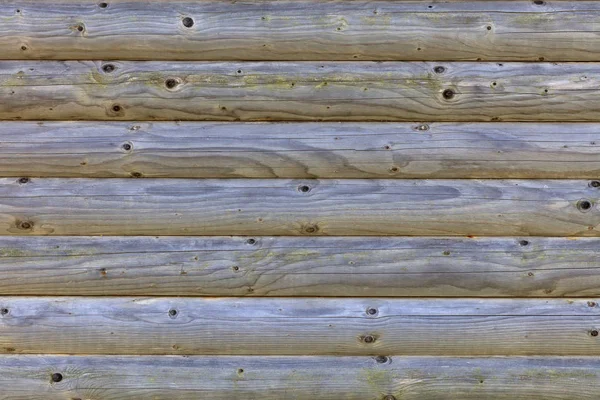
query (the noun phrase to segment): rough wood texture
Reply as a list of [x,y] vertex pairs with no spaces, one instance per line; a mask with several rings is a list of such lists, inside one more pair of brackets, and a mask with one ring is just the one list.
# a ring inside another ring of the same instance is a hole
[[1,122],[0,176],[81,177],[130,177],[138,173],[146,177],[185,178],[520,178],[600,178],[600,125],[591,123],[564,124],[560,123],[296,123],[158,122],[154,123],[134,122],[22,122]]
[[600,309],[596,299],[400,299],[366,298],[362,299],[314,298],[293,299],[285,298],[206,298],[48,297],[2,297],[0,301],[0,352],[28,354],[52,353],[60,354],[193,354],[246,355],[596,355],[600,355],[598,331],[600,327]]
[[199,120],[250,121],[254,120],[421,121],[600,121],[600,64],[596,63],[506,63],[348,62],[195,63],[191,62],[64,62],[0,61],[0,95],[6,100],[0,103],[0,119],[47,120]]
[[[78,399],[127,400],[149,399],[162,400],[241,400],[254,399],[277,400],[288,398],[299,400],[351,400],[382,399],[388,396],[404,400],[434,399],[439,400],[569,400],[596,400],[600,394],[600,376],[597,358],[586,357],[578,358],[546,357],[524,358],[467,358],[395,357],[377,360],[365,357],[185,357],[51,356],[0,356],[0,398],[7,400],[55,400]],[[52,374],[61,374],[61,382],[52,382]]]
[[505,60],[600,61],[600,41],[594,28],[600,23],[600,5],[595,1],[552,1],[536,4],[531,1],[488,1],[482,0],[437,2],[421,1],[252,1],[164,1],[110,0],[104,9],[93,1],[58,0],[50,2],[27,0],[4,0],[0,9],[0,57],[6,59],[40,58],[45,59],[92,59],[281,60]]
[[184,238],[180,237],[3,237],[0,241],[0,295],[79,295],[214,296],[368,296],[373,297],[396,296],[554,297],[559,296],[600,296],[600,240],[595,238],[442,238],[381,238],[363,237],[357,238],[257,237],[255,245],[248,245],[245,237]]
[[345,236],[402,235],[465,235],[600,236],[599,182],[579,180],[283,180],[238,179],[226,180],[160,179],[66,179],[41,178],[22,183],[23,179],[3,178],[0,182],[0,235],[264,235],[341,235]]

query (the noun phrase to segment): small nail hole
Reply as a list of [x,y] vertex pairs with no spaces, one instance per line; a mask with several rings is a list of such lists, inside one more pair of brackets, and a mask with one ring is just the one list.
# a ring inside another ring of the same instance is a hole
[[178,311],[175,309],[170,309],[168,313],[171,318],[176,318],[178,314]]
[[256,240],[252,238],[248,239],[247,239],[246,243],[250,245],[252,245],[256,244]]
[[23,45],[22,47],[21,45],[21,50],[24,51],[28,50],[27,49],[27,46]]
[[244,369],[241,369],[241,368],[237,370],[238,375],[239,374],[243,374],[244,373]]
[[53,382],[57,383],[62,381],[63,379],[63,375],[60,373],[53,373],[51,377],[52,382]]
[[122,107],[118,105],[114,105],[112,108],[113,111],[116,112],[120,112],[122,109]]
[[132,150],[132,145],[129,143],[125,143],[121,146],[124,151],[128,151]]
[[487,30],[491,30],[493,28],[491,26],[487,26],[486,28]]
[[238,267],[240,266],[233,266],[232,269],[234,272],[238,272],[240,268]]
[[190,17],[186,17],[182,19],[182,23],[186,28],[190,28],[193,27],[194,23],[194,20]]

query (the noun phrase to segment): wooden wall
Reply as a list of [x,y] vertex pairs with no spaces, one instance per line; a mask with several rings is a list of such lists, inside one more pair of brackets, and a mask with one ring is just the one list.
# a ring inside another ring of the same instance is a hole
[[0,400],[281,400],[597,400],[600,395],[600,113],[600,1],[524,0],[375,0],[109,0],[102,2],[78,0],[0,0]]

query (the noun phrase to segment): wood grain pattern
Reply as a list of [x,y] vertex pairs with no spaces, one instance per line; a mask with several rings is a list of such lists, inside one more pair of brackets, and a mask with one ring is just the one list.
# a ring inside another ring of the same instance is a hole
[[[162,400],[239,400],[254,399],[277,400],[291,397],[298,400],[352,400],[381,399],[388,396],[404,400],[436,399],[443,400],[566,400],[570,399],[595,400],[600,393],[598,359],[590,357],[480,358],[420,357],[392,357],[379,364],[373,357],[193,357],[56,356],[42,355],[38,356],[0,356],[0,397],[5,400],[53,400],[76,399],[135,400],[143,398]],[[61,382],[51,382],[52,374],[61,374]]]
[[6,59],[65,59],[260,60],[502,60],[600,61],[600,41],[594,28],[600,21],[600,5],[595,1],[554,1],[537,4],[531,1],[490,1],[480,0],[433,2],[409,1],[322,1],[304,0],[223,2],[214,0],[197,2],[191,0],[165,1],[111,0],[104,9],[94,1],[66,0],[43,2],[32,0],[4,0],[0,9],[0,57]]
[[169,237],[4,237],[0,239],[0,295],[133,295],[156,296],[296,296],[385,297],[389,296],[480,297],[568,297],[600,296],[600,240],[595,238],[497,238],[323,237],[256,237],[255,245],[248,245],[246,237],[207,237],[203,238]]
[[600,177],[600,125],[592,123],[563,124],[559,123],[263,123],[193,122],[21,122],[0,122],[0,176],[67,177],[130,177],[139,174],[145,177],[168,178],[467,178],[493,178],[594,179]]
[[598,332],[600,328],[600,308],[596,299],[474,299],[294,298],[217,298],[47,297],[17,297],[0,297],[0,353],[41,354],[101,354],[158,355],[162,354],[235,355],[436,355],[459,356],[474,355],[600,355]]
[[[261,62],[236,63],[220,62],[109,62],[2,61],[0,65],[0,94],[6,101],[0,103],[0,119],[47,120],[205,120],[239,121],[269,120],[336,121],[545,121],[549,122],[600,121],[600,63],[443,63],[419,62]],[[106,73],[107,65],[114,69]]]
[[594,181],[574,180],[288,180],[234,179],[230,180],[156,179],[69,179],[41,178],[22,183],[22,179],[4,178],[0,180],[0,235],[179,235],[265,235],[348,236],[407,235],[411,236],[468,235],[508,236],[515,235],[550,236],[600,236],[600,211],[597,205],[600,189]]

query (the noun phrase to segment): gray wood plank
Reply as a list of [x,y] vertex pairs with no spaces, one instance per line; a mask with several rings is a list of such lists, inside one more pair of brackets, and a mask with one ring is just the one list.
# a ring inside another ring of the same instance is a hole
[[353,236],[402,235],[417,236],[464,235],[515,236],[598,236],[600,232],[600,211],[597,205],[600,188],[593,181],[575,180],[367,180],[205,179],[73,179],[38,178],[22,183],[22,179],[4,178],[0,180],[0,235],[165,235],[169,236],[212,235],[302,235],[307,236],[334,235]]
[[598,331],[600,327],[600,309],[597,299],[457,299],[437,298],[415,299],[355,298],[251,298],[127,297],[16,297],[0,297],[0,352],[26,354],[100,354],[159,355],[166,354],[193,355],[450,355],[454,356],[501,355],[600,355]]
[[128,177],[134,176],[176,178],[495,178],[595,179],[600,176],[600,125],[592,123],[579,123],[567,125],[560,123],[310,123],[146,122],[8,122],[1,122],[0,176],[25,177]]
[[434,2],[410,1],[324,1],[302,0],[266,1],[254,0],[230,2],[210,1],[195,2],[190,0],[166,1],[114,0],[100,3],[78,0],[59,0],[48,2],[29,0],[4,0],[0,9],[0,57],[6,59],[75,59],[252,60],[502,60],[600,61],[600,43],[594,27],[600,22],[600,5],[595,1],[551,1],[547,2],[478,0]]
[[598,359],[594,357],[466,358],[434,357],[389,357],[385,358],[351,357],[192,357],[155,356],[137,357],[109,356],[0,356],[0,397],[4,400],[54,400],[77,399],[130,400],[144,398],[162,400],[208,400],[255,399],[278,400],[292,396],[298,400],[357,400],[372,399],[421,400],[425,398],[440,400],[550,400],[595,400],[600,393]]
[[256,237],[253,246],[247,243],[248,237],[1,237],[0,243],[0,295],[121,295],[168,296],[293,296],[386,297],[391,296],[488,297],[567,297],[600,296],[600,241],[596,238],[532,238],[364,237]]
[[[463,63],[403,62],[182,62],[2,61],[0,65],[0,95],[6,100],[0,103],[0,119],[45,120],[210,120],[233,121],[275,120],[327,121],[545,121],[549,122],[600,121],[600,63]],[[445,71],[435,72],[442,65]],[[108,64],[115,70],[106,71]]]

